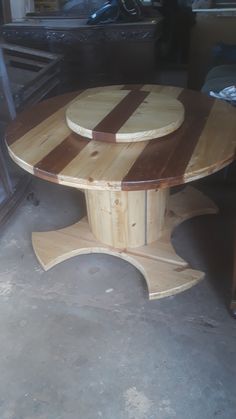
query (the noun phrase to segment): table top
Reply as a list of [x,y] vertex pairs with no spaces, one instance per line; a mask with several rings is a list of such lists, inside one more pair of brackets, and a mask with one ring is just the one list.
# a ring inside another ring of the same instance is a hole
[[[234,160],[236,141],[236,108],[223,101],[211,98],[201,93],[177,87],[153,85],[121,85],[85,90],[56,97],[40,103],[19,115],[8,127],[6,137],[9,152],[15,162],[25,170],[39,177],[49,181],[81,189],[122,190],[143,190],[167,187],[182,184],[208,175],[224,167]],[[165,141],[157,139],[135,143],[109,143],[89,140],[71,131],[67,125],[65,117],[65,112],[71,101],[95,91],[101,91],[113,89],[138,89],[143,91],[158,92],[180,100],[185,107],[185,120],[179,129],[165,137]]]
[[154,92],[139,90],[107,89],[103,91],[92,93],[73,102],[68,107],[66,111],[66,118],[69,128],[73,131],[87,138],[99,141],[116,142],[116,143],[145,141],[165,136],[179,128],[184,120],[184,108],[182,103],[178,100],[169,96]]

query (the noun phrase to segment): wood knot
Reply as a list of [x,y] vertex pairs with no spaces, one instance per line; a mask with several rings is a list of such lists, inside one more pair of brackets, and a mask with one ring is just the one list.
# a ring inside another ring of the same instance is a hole
[[171,217],[169,218],[174,217],[176,216],[176,215],[174,211],[170,210],[167,210],[166,208],[165,215]]
[[94,157],[98,155],[98,151],[95,151],[91,153],[91,157]]

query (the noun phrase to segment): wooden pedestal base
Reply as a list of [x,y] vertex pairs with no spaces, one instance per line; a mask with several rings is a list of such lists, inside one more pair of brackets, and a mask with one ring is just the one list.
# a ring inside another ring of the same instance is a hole
[[158,240],[162,233],[165,223],[165,216],[167,209],[167,201],[169,193],[169,189],[159,189],[161,190],[141,191],[99,191],[94,190],[86,191],[86,198],[87,212],[90,228],[95,238],[102,243],[116,249],[135,248],[149,244]]
[[34,250],[37,257],[44,269],[47,270],[59,263],[72,257],[77,255],[95,253],[104,253],[119,257],[133,264],[143,274],[147,284],[150,299],[160,298],[172,295],[190,288],[197,283],[203,278],[204,273],[200,271],[190,269],[187,263],[177,255],[171,243],[171,234],[175,226],[187,219],[200,215],[217,213],[218,210],[214,203],[200,192],[191,187],[187,187],[182,191],[170,196],[168,206],[168,211],[165,218],[165,223],[161,235],[157,241],[140,247],[121,249],[117,249],[102,243],[96,240],[91,232],[86,218],[71,226],[59,230],[32,234],[32,241]]

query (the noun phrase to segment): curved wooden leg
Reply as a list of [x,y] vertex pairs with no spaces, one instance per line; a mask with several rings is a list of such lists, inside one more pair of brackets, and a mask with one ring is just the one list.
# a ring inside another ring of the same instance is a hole
[[152,254],[147,254],[142,256],[129,252],[129,250],[124,251],[112,248],[97,241],[91,233],[87,219],[85,218],[77,223],[69,227],[56,231],[41,233],[33,233],[33,246],[38,259],[45,270],[47,270],[59,263],[67,259],[77,255],[95,253],[103,253],[119,257],[131,263],[143,274],[147,284],[150,299],[159,298],[175,294],[191,287],[197,283],[205,275],[201,272],[190,269],[186,266],[181,266],[181,264],[167,263],[158,259],[156,255],[152,258]]
[[95,238],[90,229],[87,218],[85,218],[73,225],[60,230],[41,233],[33,233],[32,236],[33,247],[36,255],[43,268],[47,270],[59,263],[74,256],[92,253],[104,253],[119,257],[133,264],[143,274],[147,284],[150,299],[160,298],[175,294],[190,288],[201,280],[205,276],[203,272],[191,269],[185,261],[177,255],[171,243],[171,235],[175,226],[189,218],[204,214],[215,214],[218,210],[214,203],[200,192],[191,187],[187,187],[182,191],[170,196],[169,202],[162,230],[159,235],[159,239],[149,244],[137,247],[128,247],[120,249],[115,248],[103,243]]
[[160,298],[172,295],[185,290],[191,287],[200,281],[205,276],[203,272],[191,269],[185,261],[176,254],[171,242],[171,233],[176,225],[191,217],[204,214],[212,214],[217,212],[217,209],[211,200],[206,197],[200,192],[188,186],[182,191],[171,196],[169,202],[169,207],[166,214],[164,226],[161,234],[158,240],[147,245],[136,247],[129,247],[120,249],[109,246],[98,241],[91,232],[86,218],[71,226],[60,230],[41,233],[33,233],[32,238],[34,250],[38,259],[46,271],[59,263],[69,258],[77,255],[93,253],[105,253],[119,257],[133,264],[144,275],[147,285],[150,299]]

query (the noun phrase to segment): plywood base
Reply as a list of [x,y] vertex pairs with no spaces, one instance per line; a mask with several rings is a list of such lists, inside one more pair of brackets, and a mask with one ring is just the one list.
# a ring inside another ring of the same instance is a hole
[[185,261],[177,255],[171,243],[171,233],[176,225],[191,217],[204,214],[213,214],[217,212],[217,208],[214,203],[200,192],[188,186],[182,191],[170,196],[169,209],[166,217],[165,226],[162,235],[158,241],[138,248],[116,249],[101,243],[95,239],[91,232],[86,218],[71,226],[59,230],[40,233],[33,233],[32,237],[33,247],[37,257],[44,269],[47,270],[59,263],[77,255],[95,253],[103,253],[119,257],[133,264],[143,275],[147,284],[150,299],[156,299],[172,295],[190,288],[201,280],[205,276],[203,272],[191,269]]

